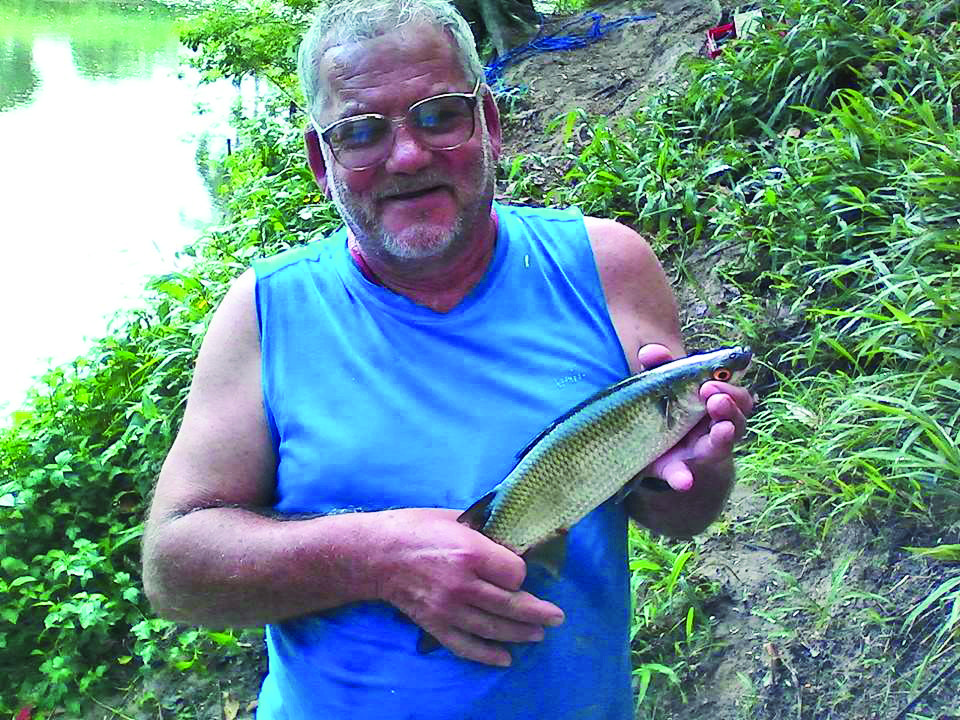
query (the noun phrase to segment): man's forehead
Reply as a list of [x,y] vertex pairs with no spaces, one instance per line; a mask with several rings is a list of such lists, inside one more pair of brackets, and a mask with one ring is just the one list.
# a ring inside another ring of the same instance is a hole
[[439,28],[421,25],[416,27],[404,26],[373,38],[331,46],[324,51],[318,64],[320,80],[326,84],[332,95],[388,84],[427,74],[441,75],[447,73],[462,75],[463,71],[451,34]]

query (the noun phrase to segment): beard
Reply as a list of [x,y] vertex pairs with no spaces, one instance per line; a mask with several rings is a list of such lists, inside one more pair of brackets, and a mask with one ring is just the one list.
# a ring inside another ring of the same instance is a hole
[[[461,181],[459,187],[438,170],[428,170],[417,175],[390,179],[371,191],[367,197],[359,197],[350,191],[343,179],[333,172],[327,173],[332,202],[364,251],[380,256],[386,256],[396,261],[412,261],[440,257],[453,249],[460,247],[468,240],[468,229],[474,227],[480,218],[489,212],[494,193],[495,171],[493,155],[485,127],[482,131],[482,159],[475,171]],[[386,228],[377,210],[378,201],[389,196],[439,186],[458,189],[457,198],[461,203],[456,217],[451,226],[442,227],[426,222],[412,222],[401,230],[391,231]],[[327,168],[333,168],[331,156],[327,161]]]

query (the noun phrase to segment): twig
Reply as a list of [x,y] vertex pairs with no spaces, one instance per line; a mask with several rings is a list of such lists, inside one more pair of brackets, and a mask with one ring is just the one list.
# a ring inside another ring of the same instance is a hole
[[135,720],[135,719],[112,707],[99,700],[95,697],[87,695],[93,702],[112,713],[114,715],[125,720]]
[[700,571],[709,567],[718,567],[726,570],[735,578],[738,583],[743,584],[742,580],[735,571],[729,564],[716,560],[709,560],[700,565]]
[[935,678],[892,720],[903,720],[909,711],[913,709],[923,698],[928,692],[954,672],[960,663],[960,656],[958,656],[950,665]]

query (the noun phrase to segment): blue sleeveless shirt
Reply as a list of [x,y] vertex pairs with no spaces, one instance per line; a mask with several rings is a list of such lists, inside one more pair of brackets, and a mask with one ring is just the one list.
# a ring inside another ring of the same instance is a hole
[[[495,205],[499,226],[494,256],[484,278],[454,310],[439,314],[366,280],[348,253],[344,231],[255,264],[265,409],[278,459],[275,509],[281,513],[326,513],[412,507],[465,508],[500,482],[514,466],[517,452],[547,424],[577,402],[630,373],[609,314],[581,213]],[[506,670],[463,660],[443,649],[421,656],[415,651],[419,629],[391,606],[378,602],[358,603],[267,627],[269,671],[262,688],[257,715],[262,720],[515,720],[523,718],[626,720],[632,716],[628,635],[630,608],[626,547],[626,516],[623,505],[610,500],[571,529],[562,576],[556,579],[532,564],[523,588],[565,610],[566,624],[547,630],[544,642],[510,645],[514,664]]]

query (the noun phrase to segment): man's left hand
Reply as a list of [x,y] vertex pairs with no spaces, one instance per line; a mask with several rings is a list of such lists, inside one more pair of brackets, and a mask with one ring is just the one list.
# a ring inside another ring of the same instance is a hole
[[[735,443],[744,436],[746,429],[746,418],[753,409],[753,399],[747,389],[727,383],[712,380],[702,384],[699,393],[706,406],[707,414],[680,442],[655,461],[642,474],[661,478],[674,490],[685,492],[694,486],[694,467],[719,466],[729,461]],[[648,344],[639,349],[638,356],[642,368],[647,369],[669,362],[673,358],[668,348],[659,344]]]

